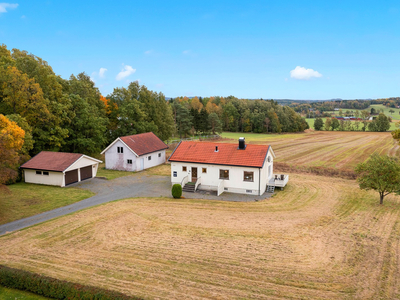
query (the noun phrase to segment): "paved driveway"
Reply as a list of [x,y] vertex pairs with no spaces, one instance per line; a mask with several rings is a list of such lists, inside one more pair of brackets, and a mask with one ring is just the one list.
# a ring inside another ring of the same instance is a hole
[[[90,190],[96,193],[96,195],[78,202],[30,217],[14,221],[0,226],[0,235],[10,232],[18,230],[71,213],[100,204],[106,203],[112,201],[126,198],[139,197],[171,197],[171,185],[169,176],[146,175],[143,173],[138,173],[131,176],[120,177],[113,180],[108,180],[96,178],[70,185],[69,187],[77,187]],[[190,198],[231,201],[256,201],[268,198],[271,194],[265,194],[261,196],[256,196],[236,194],[224,193],[218,197],[212,193],[183,193],[184,198]]]

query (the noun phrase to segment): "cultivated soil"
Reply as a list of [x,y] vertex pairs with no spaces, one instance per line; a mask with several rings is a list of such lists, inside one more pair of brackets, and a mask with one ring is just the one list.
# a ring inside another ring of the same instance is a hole
[[70,281],[103,287],[151,299],[379,299],[400,299],[400,249],[399,196],[386,196],[384,205],[380,207],[377,193],[360,191],[355,181],[351,180],[304,174],[292,174],[287,188],[268,200],[249,203],[239,203],[205,200],[154,198],[137,198],[110,203],[47,222],[0,238],[0,263],[12,267],[19,268]]

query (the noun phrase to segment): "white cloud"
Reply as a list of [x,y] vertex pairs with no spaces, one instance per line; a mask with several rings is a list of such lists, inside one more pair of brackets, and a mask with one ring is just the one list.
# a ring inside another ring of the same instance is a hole
[[136,72],[136,69],[133,69],[131,66],[127,65],[121,70],[121,72],[116,76],[116,80],[121,80]]
[[148,50],[144,52],[144,54],[149,55],[153,53],[155,51],[151,50]]
[[108,70],[105,68],[100,68],[99,72],[99,76],[100,78],[104,78],[105,76],[105,72]]
[[0,3],[0,13],[6,13],[7,11],[7,9],[14,9],[18,7],[19,5],[20,4],[4,3]]
[[312,69],[307,69],[303,67],[297,66],[295,69],[290,71],[290,77],[293,78],[300,80],[308,80],[314,77],[317,78],[322,77],[322,73],[321,75],[319,72]]
[[188,55],[190,52],[190,50],[185,50],[182,52],[184,55]]

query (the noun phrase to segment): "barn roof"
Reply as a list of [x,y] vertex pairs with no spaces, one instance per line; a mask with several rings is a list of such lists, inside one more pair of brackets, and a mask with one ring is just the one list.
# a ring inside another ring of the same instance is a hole
[[[226,143],[196,142],[184,141],[179,144],[169,159],[172,162],[183,162],[200,163],[220,165],[226,165],[250,167],[262,167],[269,150],[271,146],[265,145],[259,145],[247,144],[244,150],[238,150],[238,144]],[[218,151],[216,151],[216,147],[218,147]]]
[[150,153],[166,149],[169,147],[152,132],[147,132],[149,133],[145,133],[127,136],[117,138],[114,142],[109,145],[105,150],[103,150],[101,154],[105,153],[114,143],[120,140],[136,154],[139,156]]
[[75,153],[55,152],[47,151],[43,151],[38,154],[22,165],[21,168],[28,169],[46,170],[63,172],[66,169],[81,157],[83,156],[83,154]]

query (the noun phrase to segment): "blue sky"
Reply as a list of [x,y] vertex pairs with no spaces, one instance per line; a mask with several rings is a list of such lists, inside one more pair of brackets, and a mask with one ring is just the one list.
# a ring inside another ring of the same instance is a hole
[[168,1],[17,1],[0,4],[0,43],[6,44],[9,49],[16,48],[30,52],[46,60],[53,68],[54,72],[64,78],[84,72],[91,76],[104,96],[111,93],[115,87],[127,86],[128,82],[137,80],[152,90],[164,93],[167,97],[186,96],[226,96],[233,95],[240,98],[309,99],[323,99],[340,98],[347,99],[400,97],[400,1]]

